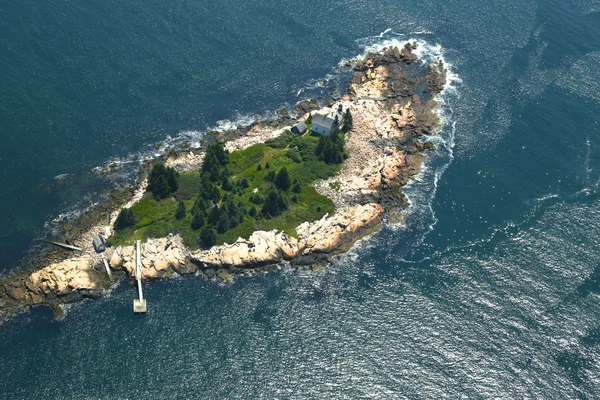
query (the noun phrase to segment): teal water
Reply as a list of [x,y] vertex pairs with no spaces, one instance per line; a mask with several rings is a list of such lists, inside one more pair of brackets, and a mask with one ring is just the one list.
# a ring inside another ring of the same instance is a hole
[[[7,399],[172,398],[352,398],[600,398],[600,243],[600,137],[600,3],[594,0],[469,2],[405,1],[290,2],[254,1],[150,2],[6,2],[0,5],[1,138],[0,228],[3,260],[17,260],[44,230],[44,221],[86,203],[106,184],[89,177],[89,170],[110,160],[138,161],[159,141],[184,131],[201,131],[223,119],[269,112],[310,92],[296,93],[327,76],[342,80],[334,71],[339,62],[385,40],[415,38],[444,46],[444,56],[460,79],[444,98],[447,127],[438,138],[439,150],[407,192],[413,205],[403,226],[388,226],[339,260],[333,267],[317,274],[287,270],[238,281],[226,287],[191,276],[146,285],[150,313],[143,317],[131,315],[133,289],[122,283],[105,298],[75,305],[57,322],[41,311],[11,320],[0,328],[0,395]],[[75,174],[68,193],[36,189],[64,173]]]

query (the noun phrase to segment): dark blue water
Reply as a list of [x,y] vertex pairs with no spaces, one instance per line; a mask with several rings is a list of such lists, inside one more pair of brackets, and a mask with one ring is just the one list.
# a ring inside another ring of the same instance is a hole
[[[600,4],[597,0],[472,2],[404,1],[290,2],[254,1],[150,2],[5,2],[0,5],[1,158],[0,225],[4,269],[44,232],[43,223],[103,186],[86,172],[113,159],[133,160],[169,135],[206,129],[222,119],[264,113],[297,99],[298,90],[333,73],[340,60],[364,52],[364,46],[392,39],[415,38],[443,46],[446,59],[460,79],[444,97],[447,126],[440,134],[438,155],[431,157],[423,174],[406,190],[413,204],[405,225],[386,227],[327,270],[317,273],[283,271],[222,286],[191,277],[146,285],[150,312],[144,317],[131,315],[132,289],[122,283],[109,297],[76,305],[58,322],[41,312],[19,317],[0,328],[0,394],[8,399],[169,398],[600,398],[600,136]],[[64,173],[76,174],[71,192],[36,189]]]

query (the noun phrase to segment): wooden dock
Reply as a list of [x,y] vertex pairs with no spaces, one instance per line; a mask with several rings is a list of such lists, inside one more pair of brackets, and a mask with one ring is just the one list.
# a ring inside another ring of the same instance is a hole
[[135,246],[135,251],[136,255],[135,260],[135,276],[137,281],[138,293],[138,299],[134,299],[133,305],[134,313],[146,313],[147,309],[146,303],[146,299],[143,298],[143,294],[141,281],[142,275],[141,250],[141,241],[136,239]]

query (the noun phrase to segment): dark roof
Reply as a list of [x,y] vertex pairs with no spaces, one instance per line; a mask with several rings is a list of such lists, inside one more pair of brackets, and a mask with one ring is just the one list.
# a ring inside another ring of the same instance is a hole
[[334,124],[335,120],[327,116],[320,114],[315,114],[313,117],[312,121],[313,127],[315,124],[330,130],[333,124]]
[[307,128],[305,123],[304,121],[300,121],[294,125],[293,128],[296,128],[299,132],[303,132],[306,131]]

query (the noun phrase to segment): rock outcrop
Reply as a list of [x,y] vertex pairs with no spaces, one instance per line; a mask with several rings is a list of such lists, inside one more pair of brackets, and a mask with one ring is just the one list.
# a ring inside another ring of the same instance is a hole
[[295,111],[296,111],[302,115],[310,112],[319,109],[319,105],[315,99],[311,99],[313,100],[307,100],[299,102],[293,107]]

